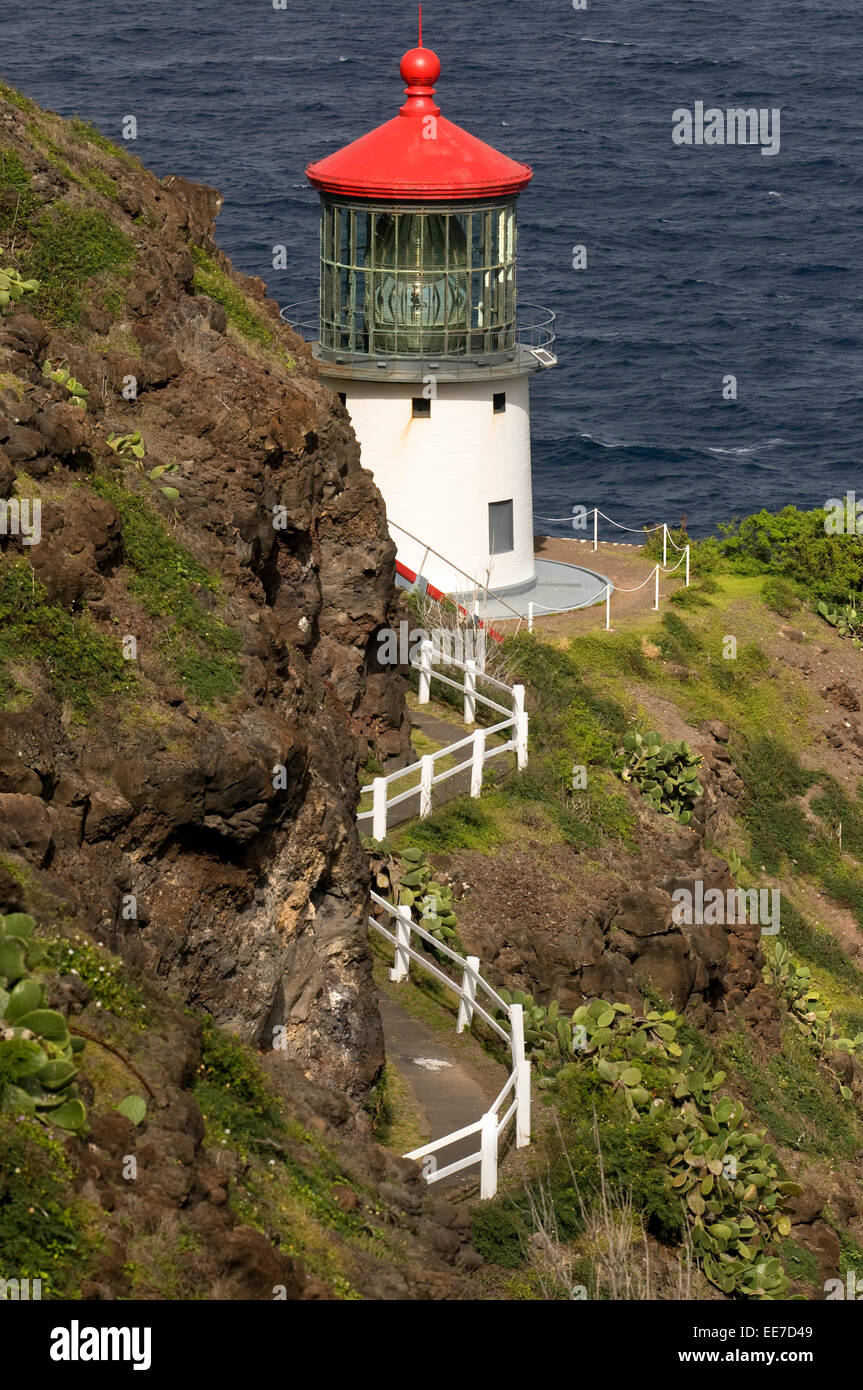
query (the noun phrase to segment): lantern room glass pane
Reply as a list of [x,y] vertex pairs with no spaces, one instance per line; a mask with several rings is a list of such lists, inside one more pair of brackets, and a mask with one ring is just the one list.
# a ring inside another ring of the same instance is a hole
[[321,241],[321,344],[324,349],[390,357],[451,357],[507,350],[515,344],[515,203],[494,202],[474,207],[371,206],[367,203],[338,203],[326,197],[322,204]]

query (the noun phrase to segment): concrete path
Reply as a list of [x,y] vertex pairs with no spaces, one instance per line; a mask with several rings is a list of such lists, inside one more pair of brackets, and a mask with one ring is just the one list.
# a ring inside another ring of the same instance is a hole
[[[427,1142],[478,1121],[494,1099],[466,1071],[450,1049],[425,1026],[384,993],[379,991],[378,998],[384,1031],[387,1058],[410,1085],[426,1118]],[[439,1166],[444,1166],[479,1150],[481,1137],[477,1134],[447,1148],[439,1157]],[[473,1185],[479,1180],[478,1165],[434,1184],[436,1190]],[[507,1077],[501,1069],[501,1087]]]

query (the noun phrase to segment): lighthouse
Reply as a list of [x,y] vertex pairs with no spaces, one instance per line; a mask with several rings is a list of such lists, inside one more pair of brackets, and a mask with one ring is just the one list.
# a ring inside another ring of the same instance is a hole
[[335,153],[308,165],[307,178],[320,194],[320,298],[315,353],[323,380],[341,396],[359,441],[363,466],[370,469],[384,498],[401,576],[457,596],[484,588],[500,594],[524,593],[536,583],[533,536],[529,386],[531,374],[554,366],[554,315],[541,309],[519,316],[516,287],[517,199],[533,175],[530,166],[511,159],[445,118],[434,98],[441,62],[422,42],[400,61],[406,99],[393,118]]

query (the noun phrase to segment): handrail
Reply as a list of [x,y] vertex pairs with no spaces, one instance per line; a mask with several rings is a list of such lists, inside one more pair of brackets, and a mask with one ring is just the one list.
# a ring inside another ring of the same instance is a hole
[[[425,818],[432,814],[434,787],[470,769],[470,796],[476,799],[481,793],[484,764],[504,752],[515,752],[517,765],[521,771],[528,763],[528,717],[525,707],[525,691],[522,685],[509,686],[478,669],[475,661],[461,662],[436,649],[431,638],[421,641],[419,659],[413,658],[410,665],[419,672],[418,703],[425,704],[430,702],[431,682],[435,680],[464,694],[464,723],[475,724],[477,704],[504,715],[504,719],[488,727],[480,727],[467,737],[445,746],[390,774],[378,776],[360,789],[360,795],[373,795],[372,807],[357,814],[358,823],[372,821],[372,839],[382,840],[386,837],[389,810],[416,795],[420,797],[419,816]],[[510,695],[510,709],[483,695],[476,686],[482,680]],[[438,773],[436,763],[470,747],[470,757]],[[457,682],[434,668],[436,662],[454,667],[464,672],[464,680]],[[419,783],[391,796],[388,791],[392,784],[418,774]],[[513,735],[501,745],[489,746],[490,738],[503,735],[510,729]]]
[[426,551],[441,560],[468,582],[468,586],[481,590],[487,596],[491,596],[517,618],[521,620],[523,615],[513,608],[497,593],[486,584],[472,577],[445,556],[397,523],[388,517],[387,522],[389,529],[394,528],[418,544],[425,547]]
[[[495,1196],[497,1190],[498,1142],[509,1122],[514,1118],[517,1148],[530,1144],[530,1065],[525,1052],[523,1006],[513,1003],[508,1005],[479,972],[479,958],[470,956],[466,958],[435,938],[410,916],[409,912],[392,904],[373,891],[370,896],[374,905],[395,920],[395,932],[391,932],[372,915],[368,924],[394,947],[395,955],[389,978],[396,984],[407,978],[412,959],[460,998],[456,1029],[460,1033],[470,1026],[475,1015],[480,1016],[509,1047],[512,1061],[509,1077],[487,1112],[477,1121],[410,1151],[404,1157],[422,1162],[427,1183],[432,1184],[472,1166],[480,1164],[480,1197],[485,1200]],[[481,1135],[479,1150],[439,1168],[433,1156],[474,1134]],[[458,982],[411,944],[413,934],[461,968],[461,978]],[[500,1010],[508,1027],[503,1026],[476,999],[478,989],[482,989]],[[501,1117],[500,1112],[504,1102],[513,1090],[515,1098]]]

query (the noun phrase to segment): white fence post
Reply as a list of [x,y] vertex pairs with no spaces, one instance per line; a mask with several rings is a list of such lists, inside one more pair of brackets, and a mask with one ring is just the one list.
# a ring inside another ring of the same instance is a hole
[[528,608],[528,632],[533,632],[534,606],[532,601],[529,601]]
[[372,838],[376,840],[382,840],[386,837],[387,829],[387,783],[385,778],[378,777],[373,780],[373,813]]
[[517,1104],[515,1119],[516,1123],[516,1147],[526,1147],[530,1142],[531,1117],[530,1112],[530,1065],[525,1055],[523,1006],[514,1004],[510,1008],[510,1020],[512,1039],[513,1066],[516,1073],[516,1082],[515,1093]]
[[594,511],[594,524],[593,547],[593,551],[596,552],[598,544],[598,510],[595,506]]
[[471,771],[471,785],[470,794],[473,799],[480,796],[482,790],[483,770],[485,755],[485,729],[478,729],[474,732],[473,741]]
[[389,970],[389,975],[392,982],[399,982],[408,977],[409,971],[410,958],[406,949],[410,944],[411,926],[400,911],[396,917],[396,944],[394,966]]
[[432,653],[432,639],[425,639],[421,642],[420,653],[420,669],[418,693],[418,704],[428,703],[430,699]]
[[685,583],[687,588],[690,583],[690,548],[688,544],[686,547],[686,563],[685,567],[686,577]]
[[655,568],[655,595],[654,610],[658,610],[659,606],[659,584],[660,568],[657,564]]
[[667,524],[663,522],[663,568],[667,568],[667,545],[668,531]]
[[470,1026],[473,1015],[473,1005],[476,995],[476,976],[473,972],[479,972],[479,958],[475,956],[466,956],[466,968],[463,973],[462,983],[457,1023],[457,1032],[461,1033]]
[[465,664],[464,695],[464,724],[474,724],[476,720],[476,660],[467,660]]
[[605,630],[610,631],[610,608],[611,586],[609,583],[606,587],[606,615]]
[[518,770],[523,770],[528,764],[528,717],[525,707],[525,689],[523,685],[518,684],[513,687],[513,693],[515,724],[514,732],[516,741],[517,761]]
[[482,1115],[481,1147],[480,1198],[485,1201],[496,1196],[497,1185],[497,1116],[493,1111]]
[[434,773],[434,755],[425,755],[421,758],[420,781],[420,818],[426,818],[430,816],[432,811],[432,781]]

